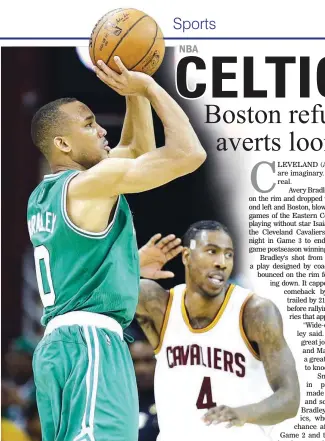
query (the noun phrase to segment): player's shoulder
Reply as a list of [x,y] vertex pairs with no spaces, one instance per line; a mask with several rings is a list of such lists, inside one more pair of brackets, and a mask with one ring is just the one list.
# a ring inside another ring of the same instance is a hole
[[28,205],[32,204],[39,200],[40,196],[42,197],[44,193],[48,193],[47,192],[50,187],[52,192],[56,188],[61,190],[61,188],[65,182],[67,177],[71,175],[73,171],[69,170],[64,171],[54,174],[50,174],[44,175],[43,179],[39,183],[32,192],[29,197],[28,201]]
[[123,192],[118,189],[122,178],[129,169],[134,160],[126,158],[107,158],[102,160],[97,164],[86,170],[80,172],[73,178],[69,184],[69,197],[76,199],[90,199],[94,198],[99,199],[108,199],[115,197]]
[[252,338],[269,333],[270,330],[274,331],[275,330],[281,334],[283,325],[281,313],[275,303],[271,300],[253,293],[247,302],[245,306],[243,317],[243,324]]
[[28,199],[28,207],[29,207],[35,203],[39,195],[43,190],[44,186],[44,180],[42,180],[34,189],[31,193]]
[[140,282],[140,293],[143,300],[147,302],[150,301],[162,298],[168,298],[169,296],[169,291],[164,289],[160,284],[153,280],[147,279],[141,279]]
[[274,302],[273,301],[269,299],[256,294],[257,293],[251,292],[248,300],[245,306],[245,311],[246,311],[257,314],[265,314],[278,309]]
[[171,301],[173,297],[184,291],[186,285],[178,285],[170,289],[165,289],[158,283],[152,280],[146,279],[140,279],[140,301],[143,305],[145,303],[147,306],[159,304],[165,306],[166,306],[171,298]]

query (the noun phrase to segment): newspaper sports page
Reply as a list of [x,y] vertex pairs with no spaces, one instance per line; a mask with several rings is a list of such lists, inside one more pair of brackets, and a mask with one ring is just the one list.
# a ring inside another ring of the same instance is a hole
[[[203,168],[177,187],[164,187],[152,195],[158,208],[150,210],[151,200],[131,195],[130,200],[139,246],[144,244],[154,233],[183,235],[191,223],[209,218],[226,224],[232,234],[235,252],[235,268],[230,281],[273,302],[280,312],[285,340],[293,355],[299,380],[299,408],[296,415],[275,419],[275,423],[262,423],[265,439],[245,430],[249,422],[237,426],[233,439],[252,440],[325,439],[325,155],[325,96],[324,5],[322,1],[264,3],[253,1],[210,2],[203,0],[197,3],[136,1],[132,0],[127,4],[115,0],[108,3],[98,0],[89,4],[57,1],[54,5],[37,1],[8,3],[0,19],[1,26],[2,130],[2,153],[6,148],[5,133],[8,127],[6,117],[12,94],[21,91],[21,98],[13,101],[17,109],[25,108],[26,122],[30,122],[29,109],[37,110],[37,103],[42,104],[46,96],[54,97],[54,84],[60,84],[55,92],[69,94],[69,86],[80,81],[71,74],[69,59],[71,53],[85,73],[85,85],[80,87],[90,100],[94,89],[86,84],[92,73],[88,50],[89,38],[96,21],[110,10],[117,8],[134,8],[145,12],[157,22],[165,39],[166,52],[162,68],[152,77],[171,94],[188,116],[207,154]],[[24,281],[18,288],[9,280],[25,278],[28,229],[17,238],[16,269],[4,267],[7,290],[17,290],[16,301],[23,306]],[[7,196],[2,205],[7,227],[14,212],[21,229],[25,229],[24,207],[19,199],[27,198],[22,189],[16,189],[4,171],[2,182],[5,192],[9,192],[8,181],[15,197]],[[3,355],[10,340],[29,329],[23,316],[8,299],[2,315],[4,343]],[[35,155],[35,165],[30,168],[25,182],[36,183],[46,166]],[[121,129],[123,109],[118,105],[103,121],[114,117],[113,132]],[[183,266],[178,255],[174,281],[185,283]],[[179,418],[181,422],[187,418],[182,415],[182,398],[174,387],[174,399],[180,403]],[[35,72],[24,75],[24,64],[35,60]],[[7,64],[13,59],[15,82],[9,83],[10,71]],[[247,389],[245,405],[254,404],[254,398]],[[57,57],[47,76],[44,69],[53,57]],[[195,368],[182,361],[175,370]],[[27,139],[29,135],[27,123],[19,128]],[[161,283],[168,290],[176,284],[172,280]],[[163,132],[160,126],[155,136],[163,141]],[[205,364],[206,360],[201,352],[200,360],[191,364]],[[140,415],[140,426],[146,424],[147,418]],[[98,107],[100,114],[105,115],[104,107],[104,103]],[[178,441],[183,431],[175,428]],[[2,156],[4,168],[8,162],[7,156]],[[41,89],[44,93],[42,99],[36,97]],[[41,59],[45,63],[36,74]],[[11,247],[8,239],[3,246]],[[270,381],[270,373],[266,371],[266,378]],[[3,299],[9,293],[2,291]],[[202,439],[208,439],[204,430]],[[15,176],[24,174],[17,170]]]

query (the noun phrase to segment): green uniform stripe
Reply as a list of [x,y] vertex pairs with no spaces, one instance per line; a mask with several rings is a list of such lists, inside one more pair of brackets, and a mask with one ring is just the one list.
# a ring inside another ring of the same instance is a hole
[[44,259],[40,259],[39,262],[41,275],[43,287],[44,294],[47,294],[51,292],[51,289],[48,280],[46,268]]
[[[90,324],[85,331],[84,326],[73,325],[60,327],[45,336],[35,352],[33,362],[39,412],[42,424],[42,433],[44,441],[111,441],[115,440],[124,441],[136,441],[138,437],[139,411],[136,383],[133,364],[127,345],[116,333],[102,328],[93,329]],[[82,426],[85,413],[86,401],[94,401],[96,395],[95,409],[88,405],[90,427]],[[88,350],[90,351],[92,366],[89,382],[92,386],[87,393],[86,381],[89,364]],[[97,394],[93,394],[96,387],[96,371],[99,362]],[[92,416],[94,411],[94,423],[92,423]],[[43,398],[50,396],[51,400]]]
[[89,419],[91,399],[93,383],[93,352],[89,332],[89,328],[85,326],[83,328],[88,350],[88,367],[86,377],[86,388],[87,392],[86,399],[85,411],[82,423],[82,428],[84,432],[89,425]]
[[83,431],[90,427],[90,418],[92,398],[93,394],[94,382],[94,368],[95,354],[93,338],[90,331],[90,327],[84,326],[83,328],[87,344],[88,354],[88,367],[86,377],[86,381],[87,395],[86,400],[85,411],[82,423],[82,427]]
[[92,342],[93,358],[94,361],[93,366],[93,383],[91,400],[90,417],[90,427],[93,434],[94,429],[94,420],[96,405],[97,392],[98,384],[99,360],[99,344],[96,327],[92,326],[90,334],[90,338]]

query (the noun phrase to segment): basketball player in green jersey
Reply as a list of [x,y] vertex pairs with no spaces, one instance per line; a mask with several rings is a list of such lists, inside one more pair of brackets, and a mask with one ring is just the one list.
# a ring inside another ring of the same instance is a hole
[[[133,319],[138,299],[139,283],[139,257],[131,213],[123,194],[140,192],[152,189],[194,171],[204,162],[206,155],[186,115],[171,97],[148,75],[127,71],[120,59],[115,57],[121,74],[117,74],[100,62],[95,69],[97,76],[106,84],[121,95],[127,96],[127,109],[120,144],[111,151],[105,138],[106,132],[96,121],[95,116],[86,105],[74,99],[63,99],[47,104],[36,113],[32,122],[32,139],[46,157],[54,174],[47,175],[30,196],[27,215],[29,232],[35,251],[36,274],[44,309],[42,324],[46,326],[45,335],[35,351],[33,362],[38,404],[44,441],[135,441],[138,435],[138,401],[133,367],[127,346],[123,338],[123,330]],[[165,132],[165,147],[155,149],[150,102],[163,124]],[[150,264],[150,250],[140,255],[140,263],[149,273],[156,270]]]

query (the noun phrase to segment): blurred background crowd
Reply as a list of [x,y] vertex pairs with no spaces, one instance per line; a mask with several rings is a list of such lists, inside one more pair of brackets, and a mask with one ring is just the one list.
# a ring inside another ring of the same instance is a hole
[[[80,53],[74,48],[29,47],[13,48],[8,47],[1,50],[2,80],[2,319],[2,387],[1,412],[2,441],[42,440],[36,403],[32,369],[32,354],[43,333],[40,323],[42,308],[36,283],[33,250],[29,242],[26,220],[26,208],[29,195],[49,169],[38,151],[32,144],[30,136],[30,121],[35,111],[44,104],[59,97],[72,96],[87,104],[96,115],[98,121],[108,132],[109,143],[112,147],[118,143],[125,111],[125,100],[99,81],[91,70],[84,65]],[[206,219],[215,219],[227,225],[233,235],[237,246],[240,239],[234,234],[234,228],[226,213],[231,201],[231,184],[218,181],[218,166],[208,155],[208,160],[197,172],[160,188],[142,194],[127,196],[133,215],[139,246],[144,245],[154,233],[168,234],[173,233],[181,237],[193,222]],[[155,361],[153,351],[135,322],[127,332],[135,339],[130,348],[134,363],[139,391],[140,410],[139,419],[139,441],[154,441],[159,431],[155,406],[153,388]],[[204,146],[204,134],[196,125],[195,118],[185,101],[180,100],[175,90],[173,64],[173,49],[168,48],[164,61],[155,78],[180,104],[188,114]],[[184,270],[179,256],[167,268],[175,273],[175,279],[162,281],[162,285],[167,289],[184,281]],[[154,116],[157,147],[164,144],[163,129],[159,120]],[[239,276],[236,267],[232,278],[238,280]]]

